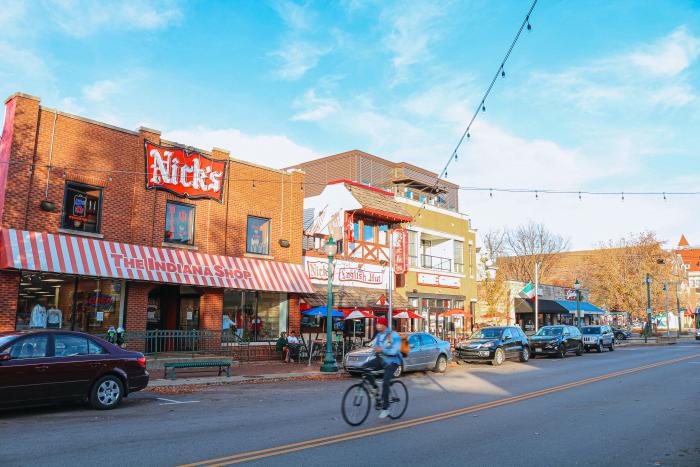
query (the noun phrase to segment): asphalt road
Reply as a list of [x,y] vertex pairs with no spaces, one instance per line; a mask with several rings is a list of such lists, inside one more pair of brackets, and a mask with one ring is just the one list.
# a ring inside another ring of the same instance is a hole
[[700,344],[690,343],[666,347],[629,347],[610,352],[558,359],[544,358],[525,364],[509,362],[497,368],[486,365],[461,365],[442,375],[421,373],[405,377],[412,398],[406,415],[399,421],[377,420],[374,410],[363,427],[351,428],[342,421],[339,408],[342,392],[351,384],[349,380],[222,386],[187,395],[167,396],[144,392],[131,395],[116,411],[100,412],[73,405],[0,412],[0,465],[103,466],[198,465],[228,465],[235,462],[270,465],[344,466],[349,465],[539,465],[631,465],[700,465]]

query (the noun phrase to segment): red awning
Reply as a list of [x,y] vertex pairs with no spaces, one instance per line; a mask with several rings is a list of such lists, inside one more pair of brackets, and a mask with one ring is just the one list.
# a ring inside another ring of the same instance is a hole
[[0,268],[9,268],[102,277],[204,286],[298,293],[313,293],[314,289],[300,264],[295,264],[263,260],[203,254],[180,248],[158,248],[113,242],[84,237],[33,232],[10,229],[0,229]]

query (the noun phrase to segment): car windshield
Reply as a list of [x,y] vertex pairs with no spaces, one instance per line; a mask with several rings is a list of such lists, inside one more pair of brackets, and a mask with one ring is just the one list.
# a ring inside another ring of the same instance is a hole
[[0,347],[9,342],[17,337],[16,335],[10,335],[6,336],[0,336]]
[[487,328],[479,331],[473,334],[472,338],[477,339],[499,339],[502,331],[500,328]]
[[598,326],[586,326],[581,329],[582,333],[585,334],[600,334],[602,329]]
[[538,336],[557,336],[562,335],[562,331],[563,332],[561,327],[543,327],[535,334]]

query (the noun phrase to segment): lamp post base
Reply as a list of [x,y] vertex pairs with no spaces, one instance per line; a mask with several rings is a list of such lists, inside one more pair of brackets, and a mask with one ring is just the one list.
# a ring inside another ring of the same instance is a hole
[[337,364],[335,360],[331,360],[333,361],[326,361],[321,365],[320,370],[321,372],[330,373],[334,373],[339,371],[338,368]]

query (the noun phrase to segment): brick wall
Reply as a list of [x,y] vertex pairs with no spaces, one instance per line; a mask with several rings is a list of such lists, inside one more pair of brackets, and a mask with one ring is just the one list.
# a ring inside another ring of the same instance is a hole
[[[4,206],[0,227],[54,233],[59,232],[66,181],[73,181],[97,186],[103,189],[102,212],[100,233],[104,240],[161,247],[164,238],[166,202],[172,200],[195,205],[195,248],[201,253],[238,257],[246,256],[246,228],[249,215],[270,218],[270,255],[262,258],[300,264],[302,260],[303,172],[283,172],[234,159],[224,150],[199,151],[209,157],[229,161],[224,187],[223,204],[213,200],[187,200],[166,192],[146,189],[144,143],[146,139],[160,145],[175,144],[161,140],[159,131],[142,128],[137,131],[127,130],[41,107],[38,98],[19,94],[9,98],[16,103],[14,135]],[[147,295],[153,284],[129,283],[127,330],[145,330]],[[220,329],[222,295],[220,291],[213,294],[206,293],[206,327]],[[3,299],[7,305],[0,308],[0,325],[14,328],[17,293],[16,288]],[[54,203],[57,211],[50,213],[40,210],[39,205],[44,198]],[[290,307],[290,321],[298,320],[298,307]],[[288,241],[290,245],[287,249],[280,245],[280,240]],[[3,290],[14,283],[2,283]]]
[[[18,290],[20,279],[19,272],[11,271],[0,271],[0,332],[5,331],[10,331],[15,329],[16,313],[14,312],[17,308]],[[12,310],[12,312],[5,312],[5,310]]]

